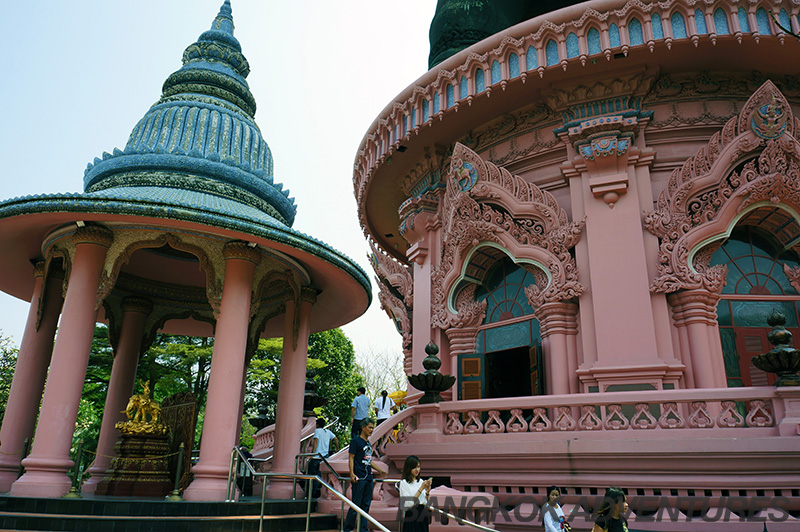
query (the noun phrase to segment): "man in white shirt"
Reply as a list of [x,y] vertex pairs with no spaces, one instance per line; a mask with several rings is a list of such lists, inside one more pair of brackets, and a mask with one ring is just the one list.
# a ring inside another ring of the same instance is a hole
[[[315,430],[312,443],[316,456],[309,460],[307,468],[307,474],[312,475],[318,475],[320,471],[321,458],[317,458],[317,456],[327,458],[331,453],[330,444],[332,440],[338,450],[339,444],[338,439],[334,433],[325,427],[326,421],[322,418],[317,418]],[[312,498],[317,498],[320,496],[321,488],[320,484],[316,481],[312,481]]]
[[388,397],[388,392],[384,389],[381,393],[381,398],[375,400],[375,411],[378,426],[392,415],[396,410],[394,401]]

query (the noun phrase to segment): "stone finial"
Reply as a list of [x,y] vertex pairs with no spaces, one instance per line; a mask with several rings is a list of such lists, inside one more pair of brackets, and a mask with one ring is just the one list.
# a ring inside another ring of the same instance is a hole
[[455,382],[456,378],[450,375],[442,374],[438,371],[441,366],[441,360],[436,356],[440,350],[437,345],[431,340],[425,347],[425,351],[428,356],[424,359],[422,364],[425,369],[423,373],[408,376],[409,383],[415,388],[424,392],[424,396],[419,400],[419,404],[425,404],[436,403],[442,401],[440,393],[452,387]]
[[789,346],[792,340],[792,333],[785,328],[786,318],[779,310],[773,308],[767,319],[767,323],[774,328],[767,335],[769,341],[774,347],[769,352],[752,358],[753,365],[758,368],[769,373],[775,373],[778,377],[775,386],[800,386],[800,376],[798,372],[800,368],[800,351]]

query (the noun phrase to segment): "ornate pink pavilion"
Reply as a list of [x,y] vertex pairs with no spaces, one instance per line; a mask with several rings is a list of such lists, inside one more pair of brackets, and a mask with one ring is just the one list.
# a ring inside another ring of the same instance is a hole
[[[272,471],[292,473],[301,433],[308,335],[348,323],[366,311],[371,299],[369,278],[354,262],[320,241],[292,229],[297,208],[287,189],[272,180],[272,155],[254,120],[256,103],[246,81],[250,67],[235,36],[230,0],[225,0],[211,27],[183,53],[183,66],[165,80],[161,97],[135,126],[126,146],[94,160],[84,173],[84,193],[19,197],[0,203],[0,290],[32,302],[0,435],[0,491],[23,497],[59,497],[69,490],[70,449],[96,322],[108,323],[115,354],[96,458],[82,492],[93,493],[108,466],[118,434],[114,428],[133,390],[139,355],[148,349],[158,332],[215,338],[199,460],[192,470],[194,480],[184,493],[187,500],[225,501],[231,450],[239,441],[247,363],[260,338],[284,338]],[[17,480],[23,443],[37,424],[30,455],[22,461],[25,474]],[[291,483],[272,482],[271,498],[289,498]]]
[[[432,340],[440,347],[441,371],[458,379],[443,403],[410,406],[372,436],[382,459],[398,468],[409,453],[421,457],[425,476],[440,477],[462,492],[489,492],[509,509],[531,495],[543,502],[546,485],[562,485],[568,506],[617,484],[626,490],[636,518],[647,516],[641,501],[654,498],[681,511],[673,521],[632,525],[641,530],[761,530],[761,523],[703,522],[687,500],[704,497],[706,508],[727,508],[734,497],[767,497],[750,515],[767,518],[767,507],[792,507],[768,522],[769,530],[800,530],[800,386],[773,386],[774,376],[754,367],[750,358],[769,351],[767,314],[779,308],[797,341],[800,335],[800,40],[786,32],[800,33],[798,0],[749,1],[595,0],[535,14],[444,58],[390,102],[366,132],[355,160],[354,185],[359,219],[373,249],[381,303],[402,334],[407,374],[423,372],[424,346]],[[496,20],[503,3],[439,2],[436,17],[451,16],[451,36],[468,34],[484,20]],[[531,528],[513,520],[496,524],[504,530]],[[395,421],[405,426],[397,437],[388,433]]]

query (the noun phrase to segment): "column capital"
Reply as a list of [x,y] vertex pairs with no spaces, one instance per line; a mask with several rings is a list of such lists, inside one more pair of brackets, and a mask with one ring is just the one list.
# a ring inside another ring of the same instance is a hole
[[307,302],[313,304],[317,301],[318,290],[310,286],[306,286],[301,288],[300,293],[300,302]]
[[43,260],[37,260],[33,265],[33,277],[41,277],[45,274],[46,266],[46,262]]
[[109,249],[114,239],[114,235],[113,231],[105,227],[98,225],[87,226],[79,227],[71,237],[75,244],[87,243],[100,245]]
[[242,241],[232,241],[225,244],[223,248],[223,255],[226,260],[233,259],[245,260],[257,265],[261,262],[261,254],[257,247],[253,247],[249,243]]
[[688,290],[680,291],[668,294],[667,299],[672,308],[674,321],[679,326],[699,322],[714,326],[717,322],[716,308],[721,294],[703,289]]
[[153,309],[153,304],[149,299],[135,296],[131,296],[123,298],[121,305],[123,312],[136,312],[147,315],[151,313]]
[[540,333],[543,338],[555,333],[568,334],[577,334],[577,317],[579,306],[574,303],[563,301],[545,303],[535,309],[534,315],[540,324]]

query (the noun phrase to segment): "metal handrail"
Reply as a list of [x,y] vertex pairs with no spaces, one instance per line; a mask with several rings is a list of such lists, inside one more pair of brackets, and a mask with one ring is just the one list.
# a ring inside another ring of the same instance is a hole
[[[234,447],[232,451],[230,472],[226,494],[226,502],[233,502],[235,493],[234,482],[240,461],[244,463],[252,475],[273,478],[284,478],[293,480],[293,500],[295,500],[295,494],[297,480],[306,480],[306,494],[307,506],[305,532],[309,532],[311,508],[311,487],[313,481],[318,481],[342,502],[341,523],[343,527],[345,516],[345,503],[355,510],[357,514],[355,530],[360,530],[360,518],[365,517],[382,532],[390,532],[387,528],[359,507],[351,500],[330,485],[318,475],[268,473],[256,471],[238,447]],[[500,532],[496,529],[490,528],[457,516],[428,504],[426,508],[454,520],[461,525],[467,525],[485,532]],[[325,457],[319,456],[322,462],[327,466],[336,479],[342,482],[343,491],[346,491],[346,484],[351,478],[339,475]],[[263,531],[263,522],[266,494],[266,482],[262,482],[262,487],[259,526],[259,532]],[[376,479],[375,482],[389,482],[397,484],[401,479]],[[295,459],[296,465],[298,456],[317,453],[300,453]]]
[[460,525],[468,525],[483,531],[488,532],[498,532],[496,529],[490,528],[471,521],[467,519],[458,517],[445,511],[435,507],[431,505],[425,505],[430,510],[435,511],[447,517],[456,521]]
[[[317,475],[271,473],[257,472],[249,462],[238,447],[234,447],[231,454],[231,465],[229,471],[229,477],[226,495],[226,502],[233,502],[235,493],[233,480],[240,461],[244,463],[252,475],[264,477],[291,479],[295,482],[300,479],[308,482],[314,480],[319,481],[331,493],[352,508],[357,515],[356,529],[360,529],[360,518],[365,518],[382,532],[391,532],[386,527],[372,517],[353,502]],[[259,523],[259,532],[263,532],[263,523],[266,494],[266,482],[262,482],[261,505]],[[309,531],[311,508],[310,490],[306,494],[307,505],[305,532]]]

